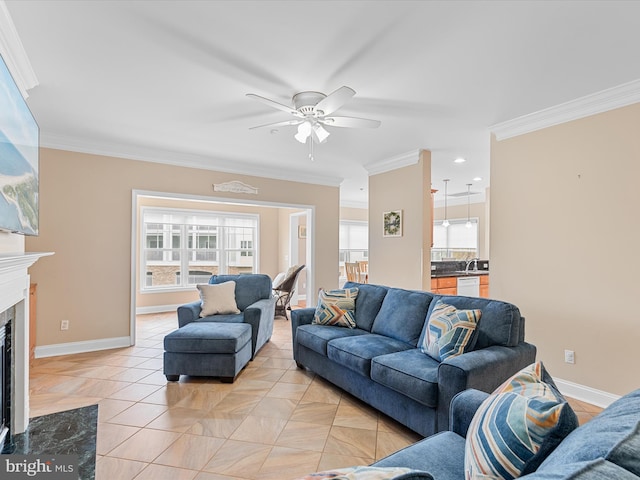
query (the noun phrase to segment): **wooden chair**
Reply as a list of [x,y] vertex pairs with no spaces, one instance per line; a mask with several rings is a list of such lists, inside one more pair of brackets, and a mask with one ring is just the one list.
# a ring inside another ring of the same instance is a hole
[[357,263],[358,267],[359,279],[359,283],[368,283],[368,261],[359,261],[355,263]]
[[354,282],[359,282],[359,277],[358,264],[355,262],[349,263],[351,262],[345,262],[345,271],[347,279],[347,281]]
[[295,291],[299,274],[305,267],[305,265],[290,267],[285,277],[278,285],[273,286],[273,292],[276,297],[275,316],[283,316],[288,319],[287,310],[290,310],[290,301]]

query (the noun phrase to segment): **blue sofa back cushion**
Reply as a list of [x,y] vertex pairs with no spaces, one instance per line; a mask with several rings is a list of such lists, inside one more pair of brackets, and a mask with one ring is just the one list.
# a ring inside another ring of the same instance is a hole
[[356,324],[357,328],[370,332],[374,321],[380,309],[384,299],[387,293],[388,287],[368,284],[362,284],[354,282],[346,282],[343,288],[348,288],[357,287],[359,290],[356,300],[355,313]]
[[[536,472],[551,472],[565,464],[585,462],[597,457],[601,457],[620,466],[640,477],[640,457],[637,449],[640,444],[640,388],[623,397],[612,404],[600,414],[571,433],[540,466]],[[633,456],[624,453],[629,451],[635,452]]]
[[394,288],[389,288],[379,311],[374,320],[371,332],[403,341],[415,347],[418,343],[421,333],[426,322],[427,312],[434,298],[433,294],[426,292],[412,291]]
[[237,275],[213,275],[208,282],[211,284],[216,284],[234,280],[236,283],[235,293],[237,306],[243,312],[247,307],[260,300],[268,298],[272,295],[272,284],[271,279],[268,275],[262,274],[241,274]]
[[[515,305],[505,302],[476,297],[456,296],[438,296],[436,299],[460,309],[480,309],[482,312],[476,335],[474,351],[494,345],[513,347],[518,345],[520,338],[520,329],[522,322],[519,309]],[[427,322],[426,321],[418,342],[423,343],[426,332]],[[431,301],[426,318],[429,318],[437,301]]]

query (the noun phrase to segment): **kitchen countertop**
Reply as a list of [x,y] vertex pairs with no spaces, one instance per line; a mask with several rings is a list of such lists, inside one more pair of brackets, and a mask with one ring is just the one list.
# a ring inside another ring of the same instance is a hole
[[489,270],[479,270],[475,271],[471,270],[467,272],[460,271],[438,272],[432,272],[431,278],[457,277],[476,276],[481,276],[490,274]]

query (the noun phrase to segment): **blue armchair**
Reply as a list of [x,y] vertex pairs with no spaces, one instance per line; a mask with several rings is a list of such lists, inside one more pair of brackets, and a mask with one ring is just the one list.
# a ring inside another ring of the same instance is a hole
[[230,281],[236,281],[235,292],[236,301],[240,314],[219,314],[203,317],[199,317],[202,310],[200,300],[177,307],[179,328],[193,322],[249,323],[252,328],[252,360],[263,345],[270,340],[273,330],[276,298],[272,295],[272,281],[268,275],[260,274],[241,274],[239,275],[214,275],[209,279],[209,284],[217,284]]

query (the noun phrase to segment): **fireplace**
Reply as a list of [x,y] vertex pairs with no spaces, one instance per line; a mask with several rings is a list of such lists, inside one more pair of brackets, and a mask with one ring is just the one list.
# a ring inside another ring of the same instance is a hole
[[53,253],[18,253],[0,254],[0,313],[0,337],[5,337],[0,341],[2,373],[0,404],[2,430],[5,436],[24,432],[28,426],[29,418],[29,324],[28,320],[29,310],[29,289],[30,281],[28,270],[40,257],[51,255]]
[[0,452],[4,451],[5,445],[10,445],[11,436],[10,434],[11,394],[11,329],[11,325],[13,318],[13,307],[0,313]]

